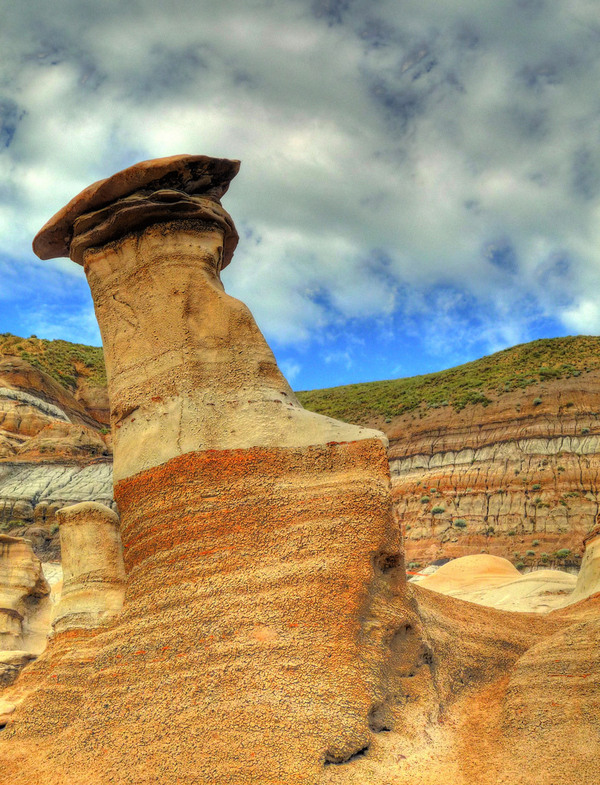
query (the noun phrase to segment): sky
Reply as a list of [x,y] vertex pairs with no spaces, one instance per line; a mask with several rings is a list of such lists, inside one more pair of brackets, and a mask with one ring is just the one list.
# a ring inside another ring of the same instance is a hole
[[183,153],[242,159],[241,169],[222,201],[240,232],[240,244],[222,279],[227,291],[248,304],[294,389],[306,389],[425,373],[459,364],[512,345],[542,337],[600,333],[600,23],[597,0],[215,0],[127,0],[23,0],[0,0],[0,331],[100,345],[100,338],[83,269],[68,260],[40,261],[31,252],[31,240],[47,219],[86,186],[140,160]]

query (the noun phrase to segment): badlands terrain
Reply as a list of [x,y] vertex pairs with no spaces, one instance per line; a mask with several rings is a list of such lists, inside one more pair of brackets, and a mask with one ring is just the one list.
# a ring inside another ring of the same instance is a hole
[[[437,375],[294,395],[246,305],[227,295],[219,278],[239,242],[235,225],[221,203],[240,162],[184,155],[140,163],[88,187],[48,221],[34,240],[34,251],[43,259],[66,256],[85,267],[103,337],[107,382],[98,349],[3,335],[0,499],[3,513],[0,541],[0,785],[440,785],[577,785],[598,782],[600,663],[600,530],[597,525],[596,472],[599,340],[585,337],[536,342]],[[430,566],[456,556],[433,573]]]
[[540,340],[511,348],[460,367],[419,377],[300,393],[302,404],[316,411],[383,430],[389,438],[389,456],[395,506],[402,524],[408,565],[418,569],[438,560],[484,552],[506,558],[521,569],[560,567],[576,572],[581,562],[583,537],[595,526],[598,512],[600,455],[600,338],[593,335]]
[[[461,367],[419,377],[298,393],[302,405],[314,411],[383,431],[388,438],[394,502],[403,530],[407,566],[416,572],[434,562],[484,552],[508,559],[521,570],[558,568],[577,573],[583,554],[583,539],[596,523],[599,502],[600,388],[600,337],[578,336],[537,341],[512,348]],[[63,504],[87,500],[112,503],[112,449],[109,429],[109,409],[102,349],[63,342],[3,335],[0,341],[0,529],[6,534],[29,537],[41,558],[59,557],[55,512]]]

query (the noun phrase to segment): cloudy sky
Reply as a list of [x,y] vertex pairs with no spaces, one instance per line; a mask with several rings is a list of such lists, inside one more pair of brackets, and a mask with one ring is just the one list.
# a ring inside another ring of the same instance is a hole
[[226,289],[248,304],[296,390],[439,370],[533,338],[600,331],[600,17],[597,0],[219,0],[129,0],[124,4],[114,0],[0,0],[0,331],[99,344],[100,339],[82,269],[68,261],[39,262],[31,252],[31,238],[48,218],[85,186],[139,160],[184,152],[242,159],[242,168],[223,201],[235,220],[242,238],[233,262],[223,276]]

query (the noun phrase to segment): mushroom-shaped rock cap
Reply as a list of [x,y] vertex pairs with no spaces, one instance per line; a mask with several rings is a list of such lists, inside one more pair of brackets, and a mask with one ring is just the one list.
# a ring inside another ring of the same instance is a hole
[[45,260],[69,255],[74,223],[83,214],[95,211],[135,192],[152,191],[169,188],[181,191],[188,194],[201,195],[217,200],[227,191],[230,181],[239,172],[240,161],[214,158],[208,156],[183,154],[143,161],[118,172],[110,177],[96,182],[82,191],[52,217],[37,234],[33,242],[33,249],[38,257]]

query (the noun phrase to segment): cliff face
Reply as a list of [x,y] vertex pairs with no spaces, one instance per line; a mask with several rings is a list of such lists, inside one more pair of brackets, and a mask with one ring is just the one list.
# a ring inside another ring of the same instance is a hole
[[[600,410],[600,372],[595,370],[581,376],[552,380],[538,386],[505,394],[486,405],[469,406],[458,413],[449,407],[432,409],[421,415],[407,414],[385,425],[390,441],[389,454],[397,509],[404,526],[408,560],[422,564],[441,558],[452,558],[482,551],[508,558],[516,564],[535,565],[565,564],[579,566],[583,538],[594,525],[598,514],[598,479],[600,467],[600,423],[596,415]],[[555,553],[570,550],[560,558]]]
[[[57,558],[59,551],[55,511],[65,505],[92,499],[112,507],[112,473],[110,440],[106,431],[104,409],[107,399],[106,388],[88,385],[87,376],[72,376],[72,390],[30,362],[37,362],[32,354],[25,353],[29,359],[14,355],[0,357],[0,532],[30,538],[37,554],[43,558]],[[90,408],[86,408],[86,400],[91,401]],[[8,349],[17,350],[11,343]],[[7,350],[2,343],[0,351]]]
[[[599,502],[600,436],[600,369],[595,367],[600,351],[599,338],[580,337],[538,342],[511,349],[465,366],[425,377],[300,394],[300,398],[320,394],[315,410],[331,412],[326,405],[351,409],[351,400],[363,408],[360,417],[355,408],[352,419],[384,431],[390,440],[389,453],[395,504],[404,531],[407,563],[417,570],[436,560],[484,552],[506,558],[519,567],[580,567],[584,537],[596,523]],[[396,415],[389,413],[394,404],[405,411]]]

